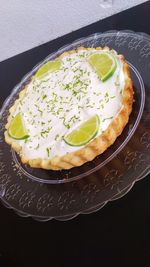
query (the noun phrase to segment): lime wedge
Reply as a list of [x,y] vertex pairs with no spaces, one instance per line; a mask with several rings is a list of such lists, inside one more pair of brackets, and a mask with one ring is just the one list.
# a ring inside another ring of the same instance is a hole
[[61,65],[61,61],[60,60],[56,60],[54,61],[49,61],[39,68],[40,69],[36,72],[35,77],[37,79],[41,79],[48,75],[49,72],[54,72],[59,69]]
[[95,54],[91,55],[88,59],[88,60],[91,65],[96,71],[98,76],[103,82],[105,81],[112,76],[115,71],[117,66],[116,61],[113,55],[112,54],[103,52],[104,53]]
[[98,115],[95,115],[92,117],[70,133],[64,137],[64,141],[68,144],[72,146],[81,146],[87,144],[91,139],[95,137],[98,131],[100,122],[99,119]]
[[29,136],[24,126],[22,115],[21,113],[18,113],[13,119],[8,130],[9,135],[13,138],[16,139],[25,139],[29,137]]

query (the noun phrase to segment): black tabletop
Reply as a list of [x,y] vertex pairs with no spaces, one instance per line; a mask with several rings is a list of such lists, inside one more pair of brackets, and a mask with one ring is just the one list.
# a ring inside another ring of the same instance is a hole
[[[7,266],[44,266],[42,267],[57,266],[93,266],[142,266],[140,267],[150,266],[150,175],[144,179],[137,183],[129,193],[121,199],[110,203],[101,210],[96,213],[88,215],[81,215],[71,221],[61,222],[53,220],[48,222],[42,223],[35,221],[30,218],[21,218],[12,211],[3,207],[0,203],[0,267]],[[97,32],[101,32],[115,29],[120,30],[127,29],[139,32],[144,32],[150,35],[150,1],[88,26],[52,41],[14,57],[0,63],[0,106],[12,89],[29,70],[41,60],[49,54],[62,46],[71,42],[78,38]]]

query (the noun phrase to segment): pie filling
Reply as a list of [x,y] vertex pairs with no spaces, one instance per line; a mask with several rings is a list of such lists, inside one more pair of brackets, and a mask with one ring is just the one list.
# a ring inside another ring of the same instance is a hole
[[84,146],[71,146],[64,141],[64,137],[93,116],[97,114],[99,117],[100,125],[97,134],[94,138],[104,132],[112,121],[118,114],[122,107],[122,96],[125,85],[125,77],[123,69],[123,64],[120,59],[116,54],[115,57],[117,66],[113,75],[104,82],[101,81],[96,72],[89,63],[87,58],[94,53],[101,53],[106,51],[94,50],[79,50],[72,54],[69,54],[61,58],[61,65],[59,69],[53,72],[49,72],[43,79],[36,79],[33,77],[31,82],[27,86],[26,94],[17,106],[15,111],[14,116],[20,112],[23,117],[24,123],[29,135],[28,139],[22,140],[13,140],[22,147],[21,152],[29,159],[51,159],[57,156],[62,156],[68,153],[76,151],[82,148]]

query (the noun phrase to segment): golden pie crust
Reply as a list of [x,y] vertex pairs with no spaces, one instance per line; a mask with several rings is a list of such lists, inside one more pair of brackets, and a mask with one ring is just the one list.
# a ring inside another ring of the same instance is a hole
[[[24,98],[27,88],[26,86],[20,93],[19,97],[9,111],[10,113],[7,121],[5,135],[5,141],[20,155],[22,163],[27,164],[34,168],[39,168],[55,170],[68,169],[75,167],[80,166],[89,161],[91,161],[97,156],[101,154],[110,146],[114,143],[117,137],[121,134],[129,119],[129,116],[132,110],[133,98],[133,93],[134,95],[132,81],[130,75],[129,67],[123,56],[124,55],[117,55],[115,51],[107,47],[102,48],[97,46],[96,50],[102,50],[104,49],[110,51],[116,55],[120,58],[123,64],[123,68],[125,77],[125,86],[123,91],[122,100],[122,108],[118,115],[114,119],[109,125],[107,129],[100,135],[94,139],[88,144],[84,147],[74,152],[68,153],[62,156],[57,156],[52,159],[48,160],[42,159],[28,159],[22,152],[22,147],[18,144],[15,143],[8,133],[8,129],[12,120],[13,115],[19,102]],[[79,47],[77,50],[72,50],[64,53],[58,58],[63,58],[63,57],[76,52],[78,50],[91,50],[92,48]]]

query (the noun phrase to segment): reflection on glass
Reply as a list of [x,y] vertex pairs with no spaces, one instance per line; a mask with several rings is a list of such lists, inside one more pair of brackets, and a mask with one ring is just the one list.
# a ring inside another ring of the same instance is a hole
[[100,0],[100,6],[104,8],[108,8],[112,7],[113,3],[113,0]]

